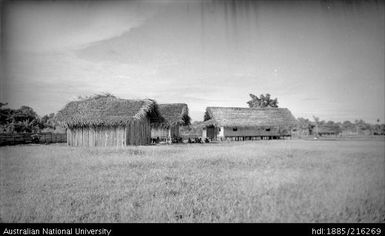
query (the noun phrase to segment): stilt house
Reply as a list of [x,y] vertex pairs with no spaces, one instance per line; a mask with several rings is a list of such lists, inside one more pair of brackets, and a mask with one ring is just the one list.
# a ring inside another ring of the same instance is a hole
[[289,110],[286,108],[249,108],[227,107],[208,107],[206,110],[206,115],[208,119],[205,122],[205,127],[203,131],[202,137],[214,140],[241,140],[264,139],[273,139],[291,136],[291,130],[296,124],[296,120]]

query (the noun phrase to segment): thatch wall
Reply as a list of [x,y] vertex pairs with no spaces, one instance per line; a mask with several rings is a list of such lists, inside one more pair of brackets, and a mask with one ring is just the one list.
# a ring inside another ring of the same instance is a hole
[[93,128],[91,127],[69,128],[67,131],[67,144],[71,146],[113,146],[120,147],[128,145],[146,145],[151,143],[150,133],[151,134],[150,122],[145,119],[140,120],[134,120],[123,127],[97,127]]

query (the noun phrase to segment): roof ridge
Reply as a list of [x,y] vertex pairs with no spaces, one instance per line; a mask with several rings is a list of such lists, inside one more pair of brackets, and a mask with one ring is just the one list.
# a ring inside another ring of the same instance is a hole
[[162,104],[157,104],[160,105],[188,105],[185,103],[160,103]]
[[245,107],[222,107],[214,106],[210,106],[206,108],[211,108],[226,109],[253,109],[257,110],[257,109],[261,110],[274,109],[287,109],[289,108],[279,107],[251,107],[253,108]]

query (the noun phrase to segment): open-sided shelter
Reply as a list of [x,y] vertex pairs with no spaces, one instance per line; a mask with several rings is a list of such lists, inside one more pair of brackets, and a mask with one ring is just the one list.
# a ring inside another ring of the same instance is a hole
[[175,103],[171,104],[159,104],[159,111],[160,115],[164,118],[164,123],[160,126],[156,126],[152,127],[151,132],[151,138],[155,139],[164,140],[172,140],[173,138],[180,139],[180,127],[185,126],[190,124],[191,118],[189,117],[189,113],[187,104],[181,103]]

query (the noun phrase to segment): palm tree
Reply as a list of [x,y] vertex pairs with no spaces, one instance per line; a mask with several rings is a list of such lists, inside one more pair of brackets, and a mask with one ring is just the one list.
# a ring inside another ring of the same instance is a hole
[[268,93],[265,95],[261,94],[260,97],[256,96],[257,95],[249,94],[249,95],[251,98],[251,100],[247,102],[250,108],[257,108],[274,107],[278,107],[278,103],[277,98],[273,99],[271,99],[271,95]]

